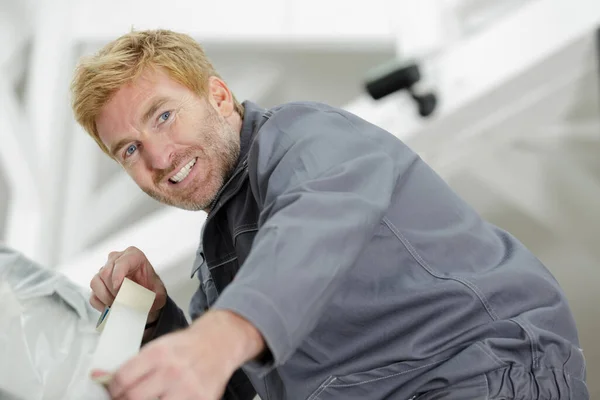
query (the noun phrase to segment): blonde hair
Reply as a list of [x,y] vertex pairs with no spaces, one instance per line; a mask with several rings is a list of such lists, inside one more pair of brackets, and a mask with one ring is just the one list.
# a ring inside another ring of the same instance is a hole
[[[76,120],[97,143],[104,152],[110,155],[109,151],[99,137],[95,121],[102,108],[122,86],[133,81],[148,67],[161,67],[176,81],[202,97],[206,96],[209,76],[220,77],[205,54],[200,44],[188,35],[166,30],[146,30],[144,31],[133,31],[120,37],[106,45],[95,55],[82,58],[76,68],[71,86],[72,100],[72,107]],[[234,98],[235,110],[243,117],[243,106]]]

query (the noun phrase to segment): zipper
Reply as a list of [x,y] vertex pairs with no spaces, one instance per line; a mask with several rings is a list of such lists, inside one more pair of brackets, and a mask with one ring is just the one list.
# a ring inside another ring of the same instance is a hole
[[[215,208],[215,204],[217,204],[219,198],[232,180],[241,172],[245,170],[247,166],[248,160],[248,154],[242,162],[241,167],[237,169],[234,173],[221,188],[217,193],[213,201],[210,205],[211,210],[208,215],[204,225],[215,214],[218,209],[224,202],[228,201],[231,196],[223,201],[221,201]],[[272,116],[272,110],[268,110],[261,116],[264,120],[259,126],[254,129],[258,131],[267,120]]]
[[[234,195],[232,194],[225,199],[221,201],[218,200],[228,186],[241,172],[246,171],[247,163],[247,157],[242,162],[241,167],[237,169],[234,173],[220,189],[217,193],[211,205],[211,210],[208,214],[203,225],[201,234],[202,242],[202,246],[205,247],[203,242],[204,238],[204,232],[206,227],[212,218],[224,203],[230,199]],[[204,258],[206,263],[206,258]]]

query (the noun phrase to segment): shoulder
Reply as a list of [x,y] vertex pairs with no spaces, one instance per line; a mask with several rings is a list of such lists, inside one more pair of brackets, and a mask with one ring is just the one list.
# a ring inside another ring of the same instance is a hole
[[264,115],[266,120],[259,130],[249,152],[249,165],[260,170],[269,170],[276,165],[289,167],[290,172],[306,170],[312,175],[338,164],[360,157],[365,154],[392,153],[399,143],[398,139],[388,132],[345,110],[317,102],[291,102],[267,110]]
[[342,109],[322,103],[305,101],[303,102],[290,102],[268,109],[265,114],[266,121],[261,127],[257,136],[256,144],[263,147],[286,148],[300,144],[308,146],[334,144],[341,140],[364,139],[364,132],[369,130],[367,122],[352,114]]
[[271,108],[267,112],[268,123],[275,126],[282,131],[292,132],[299,128],[305,129],[307,124],[317,121],[321,122],[327,120],[340,120],[347,119],[347,112],[342,109],[318,102],[300,101],[287,103]]
[[293,102],[287,102],[271,108],[267,111],[270,116],[270,119],[275,118],[288,118],[296,116],[296,117],[305,115],[326,113],[335,112],[343,112],[342,109],[324,103],[312,101],[295,101]]

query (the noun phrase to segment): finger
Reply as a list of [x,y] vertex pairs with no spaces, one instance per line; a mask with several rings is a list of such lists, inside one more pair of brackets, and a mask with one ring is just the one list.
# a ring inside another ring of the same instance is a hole
[[144,379],[145,376],[158,369],[162,360],[154,355],[147,356],[148,352],[147,349],[143,349],[138,355],[129,360],[120,367],[113,377],[108,387],[109,391],[113,397],[117,397],[122,396],[129,391],[129,389],[137,385],[139,381]]
[[207,393],[206,388],[202,384],[190,374],[188,374],[182,379],[172,383],[160,397],[161,400],[217,400],[223,398],[224,391],[224,387],[220,395],[215,395]]
[[98,383],[99,383],[106,386],[110,381],[112,378],[112,374],[106,371],[100,370],[93,370],[91,371],[90,372],[90,377]]
[[135,399],[163,399],[168,393],[173,391],[174,383],[165,376],[157,371],[152,371],[143,376],[131,385],[121,392],[117,392],[113,393],[109,387],[109,392],[113,398],[118,400]]
[[114,287],[112,283],[112,277],[114,266],[114,261],[118,258],[115,256],[109,256],[109,257],[106,263],[100,270],[97,275],[99,276],[105,286],[114,298],[118,291]]
[[115,297],[111,292],[104,281],[101,279],[101,275],[97,274],[90,283],[90,287],[94,296],[101,302],[105,305],[108,306],[112,305]]
[[113,251],[108,254],[107,260],[106,264],[112,263],[124,253],[123,251]]
[[119,257],[114,260],[114,266],[112,272],[111,282],[113,287],[118,291],[125,277],[131,275],[143,262],[144,255],[137,248],[130,247],[123,252],[120,257]]
[[105,304],[100,300],[95,296],[97,295],[92,294],[90,297],[90,303],[94,309],[99,310],[97,311],[103,312],[104,308],[109,304]]
[[132,273],[135,269],[132,265],[131,261],[131,257],[121,257],[115,261],[114,266],[112,273],[111,280],[111,285],[118,291],[124,280],[126,276]]

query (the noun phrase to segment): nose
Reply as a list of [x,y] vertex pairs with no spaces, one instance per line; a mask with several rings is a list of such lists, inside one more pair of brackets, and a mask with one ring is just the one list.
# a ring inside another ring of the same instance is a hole
[[171,167],[173,152],[173,145],[163,138],[158,137],[151,139],[147,139],[144,144],[143,151],[148,165],[151,169],[158,170],[165,170]]

